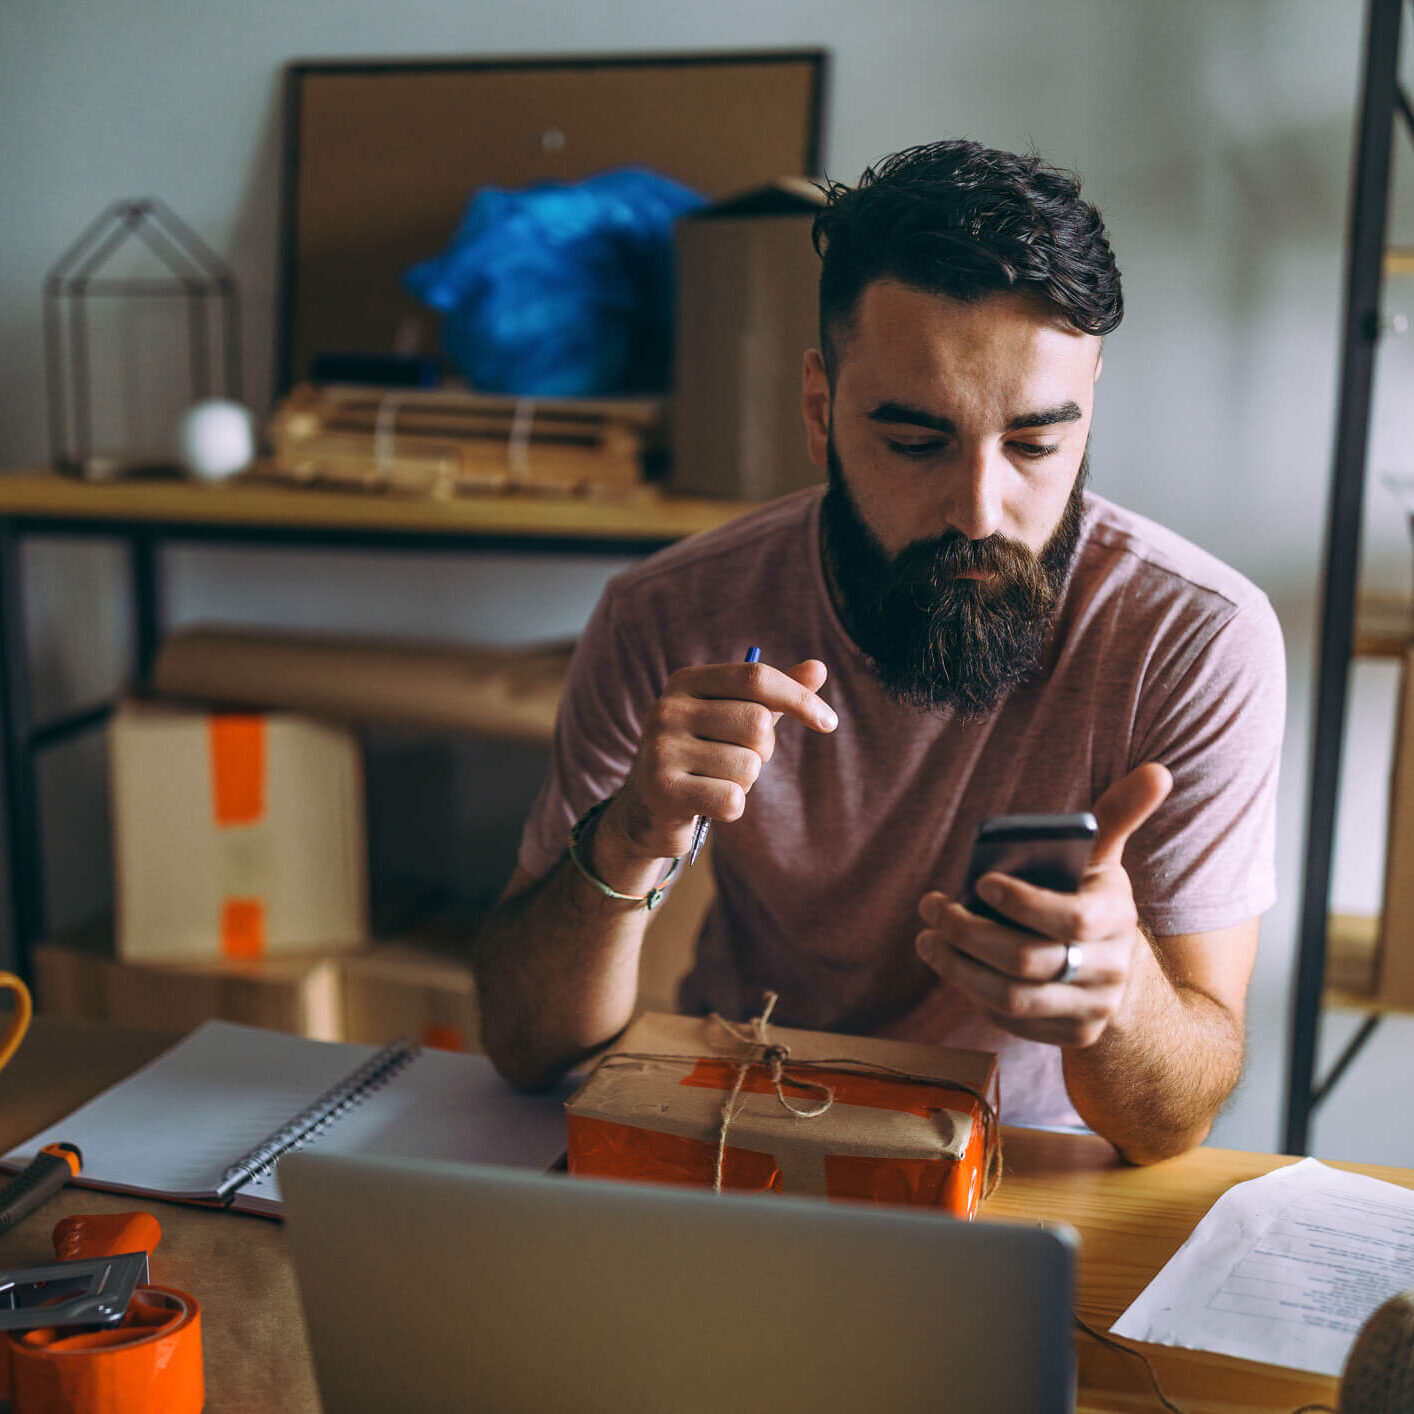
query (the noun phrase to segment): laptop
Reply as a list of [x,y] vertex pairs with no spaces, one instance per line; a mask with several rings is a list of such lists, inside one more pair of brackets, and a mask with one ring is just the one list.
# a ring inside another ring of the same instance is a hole
[[314,1151],[291,1154],[278,1166],[293,1258],[325,1414],[486,1411],[490,1414],[887,1414],[924,1411],[1072,1411],[1075,1381],[1072,1339],[1073,1235],[1064,1228],[963,1222],[932,1212],[766,1195],[717,1195],[695,1188],[611,1182],[433,1161],[325,1154]]

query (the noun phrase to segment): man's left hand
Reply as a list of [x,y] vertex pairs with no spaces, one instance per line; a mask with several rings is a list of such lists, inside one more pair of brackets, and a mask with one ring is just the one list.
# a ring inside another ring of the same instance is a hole
[[[924,895],[918,908],[926,928],[916,936],[916,951],[941,978],[965,992],[996,1025],[1025,1039],[1072,1047],[1092,1046],[1121,1012],[1142,939],[1130,880],[1121,863],[1125,843],[1169,795],[1173,778],[1164,766],[1147,762],[1110,786],[1093,808],[1100,828],[1088,867],[1076,893],[1056,893],[996,872],[983,875],[976,887],[980,898],[1016,924],[1015,928],[980,917],[938,891]],[[1080,961],[1074,976],[1061,982],[1070,943],[1080,946]]]

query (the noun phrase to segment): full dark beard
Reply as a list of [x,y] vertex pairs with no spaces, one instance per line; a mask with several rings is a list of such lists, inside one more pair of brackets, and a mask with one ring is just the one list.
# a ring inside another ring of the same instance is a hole
[[[1059,524],[1038,555],[1022,544],[996,534],[974,542],[954,530],[937,539],[914,541],[891,559],[859,513],[846,484],[832,437],[828,449],[829,486],[822,506],[823,550],[832,586],[847,631],[868,658],[879,681],[896,702],[924,710],[953,709],[963,720],[988,716],[1010,691],[1034,675],[1040,666],[1047,635],[1078,546],[1083,520],[1083,491],[1088,478],[1088,450]],[[965,570],[992,574],[987,582],[956,577]]]

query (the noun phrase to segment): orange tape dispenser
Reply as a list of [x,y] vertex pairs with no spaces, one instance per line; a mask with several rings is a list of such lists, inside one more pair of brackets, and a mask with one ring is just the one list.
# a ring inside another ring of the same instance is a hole
[[0,1275],[0,1395],[4,1395],[4,1365],[8,1363],[11,1414],[196,1414],[205,1406],[199,1304],[188,1293],[148,1283],[149,1257],[161,1237],[160,1225],[149,1213],[134,1212],[106,1215],[76,1215],[59,1221],[53,1232],[57,1263]]

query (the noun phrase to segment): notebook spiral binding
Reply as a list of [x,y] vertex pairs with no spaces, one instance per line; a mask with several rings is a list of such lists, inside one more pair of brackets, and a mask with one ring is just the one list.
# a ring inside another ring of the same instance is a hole
[[418,1056],[420,1048],[401,1041],[394,1041],[381,1049],[259,1144],[233,1163],[225,1172],[217,1189],[217,1197],[224,1201],[245,1183],[269,1176],[282,1155],[311,1142],[369,1095],[388,1082]]

